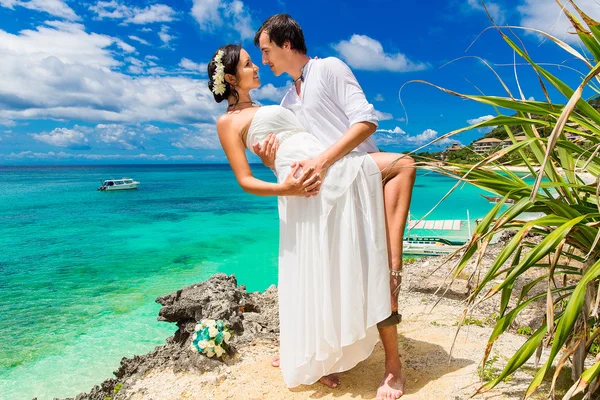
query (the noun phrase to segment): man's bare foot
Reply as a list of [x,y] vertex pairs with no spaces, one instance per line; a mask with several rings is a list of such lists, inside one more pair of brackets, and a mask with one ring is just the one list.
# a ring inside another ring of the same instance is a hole
[[279,367],[280,365],[280,357],[281,356],[277,355],[275,356],[274,356],[271,362],[271,365],[274,367]]
[[337,388],[341,383],[339,376],[336,374],[331,374],[320,378],[320,380],[319,381],[328,387],[334,389],[332,388]]
[[405,378],[402,368],[394,370],[392,374],[391,370],[385,372],[384,377],[378,389],[376,400],[394,400],[400,398],[404,393]]

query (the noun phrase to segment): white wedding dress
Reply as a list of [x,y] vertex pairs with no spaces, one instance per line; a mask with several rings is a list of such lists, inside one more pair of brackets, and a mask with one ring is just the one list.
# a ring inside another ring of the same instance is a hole
[[[325,375],[350,369],[370,355],[379,338],[376,324],[390,315],[391,307],[382,183],[380,170],[368,154],[352,152],[333,164],[328,170],[319,194],[309,198],[295,196],[279,197],[280,234],[279,267],[280,365],[284,380],[288,387],[314,383]],[[284,181],[291,170],[290,164],[295,161],[310,159],[318,155],[326,148],[317,138],[306,131],[292,112],[280,106],[264,106],[257,111],[247,133],[246,146],[250,151],[255,143],[263,143],[269,133],[274,133],[279,141],[275,164],[279,183]]]

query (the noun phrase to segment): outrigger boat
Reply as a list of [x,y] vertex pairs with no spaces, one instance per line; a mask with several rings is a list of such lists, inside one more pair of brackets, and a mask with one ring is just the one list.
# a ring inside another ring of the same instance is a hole
[[102,191],[125,190],[136,189],[140,183],[130,178],[123,178],[119,179],[112,179],[101,181],[101,186],[96,190]]

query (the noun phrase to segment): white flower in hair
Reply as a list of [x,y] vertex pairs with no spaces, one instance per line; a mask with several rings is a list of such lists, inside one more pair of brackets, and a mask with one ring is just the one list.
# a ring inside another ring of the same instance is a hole
[[225,93],[226,89],[224,78],[224,66],[222,62],[222,58],[224,55],[224,51],[220,49],[214,59],[216,66],[215,72],[212,77],[213,81],[213,87],[212,92],[218,95],[221,95]]

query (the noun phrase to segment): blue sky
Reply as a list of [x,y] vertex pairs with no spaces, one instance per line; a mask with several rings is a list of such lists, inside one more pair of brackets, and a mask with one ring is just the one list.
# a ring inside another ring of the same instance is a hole
[[[492,29],[483,34],[466,53],[467,48],[490,23],[478,0],[383,1],[306,1],[200,0],[170,1],[0,0],[0,164],[109,163],[217,163],[226,161],[215,133],[214,122],[225,106],[215,103],[206,85],[206,63],[218,46],[231,42],[242,43],[261,70],[262,87],[253,94],[261,104],[277,104],[290,84],[287,76],[276,77],[260,63],[260,53],[251,42],[255,31],[268,16],[283,12],[291,14],[303,27],[310,57],[339,57],[349,64],[380,116],[380,130],[375,136],[379,146],[387,151],[409,151],[443,134],[495,114],[493,108],[462,100],[415,82],[403,87],[401,97],[405,111],[399,101],[399,89],[409,80],[423,80],[464,93],[504,94],[503,89],[491,72],[475,59],[458,60],[441,69],[445,63],[463,56],[479,56],[492,64],[514,93],[518,93],[512,66],[513,53]],[[498,0],[485,2],[498,24],[519,25],[549,30],[578,48],[577,38],[566,33],[568,25],[554,0]],[[535,60],[584,69],[553,44],[521,31],[519,35]],[[527,66],[518,66],[518,75],[524,95],[542,100],[543,95],[535,76]],[[568,83],[578,84],[580,75],[566,68],[547,67]],[[600,8],[594,0],[581,0],[577,3],[594,17],[600,18]],[[455,138],[465,145],[484,133],[472,130]],[[551,91],[553,102],[564,102],[560,95]]]

